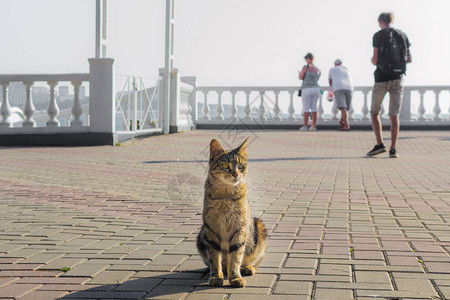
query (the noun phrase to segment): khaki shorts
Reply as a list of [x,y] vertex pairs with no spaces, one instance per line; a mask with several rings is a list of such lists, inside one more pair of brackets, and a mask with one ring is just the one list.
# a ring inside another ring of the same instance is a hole
[[334,95],[336,103],[336,105],[338,109],[345,108],[346,110],[350,110],[352,97],[352,92],[351,90],[347,90],[341,89],[342,90],[338,90],[334,91]]
[[376,82],[373,89],[372,96],[372,104],[370,113],[373,115],[377,115],[380,113],[382,102],[387,92],[389,92],[390,99],[389,108],[389,116],[398,116],[400,112],[401,105],[403,93],[403,83],[402,79],[383,82]]

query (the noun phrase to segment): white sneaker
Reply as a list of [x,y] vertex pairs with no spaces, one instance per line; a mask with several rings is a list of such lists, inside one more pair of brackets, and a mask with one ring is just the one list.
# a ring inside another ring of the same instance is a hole
[[312,131],[316,131],[317,130],[316,126],[310,126],[309,130]]
[[302,131],[308,131],[309,130],[308,126],[302,126],[302,128],[301,126],[299,130]]

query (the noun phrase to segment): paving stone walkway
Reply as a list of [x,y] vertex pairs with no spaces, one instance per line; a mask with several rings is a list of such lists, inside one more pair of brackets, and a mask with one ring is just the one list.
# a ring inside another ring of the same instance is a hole
[[[363,157],[375,145],[372,132],[195,131],[126,142],[118,147],[0,148],[0,299],[40,300],[55,299],[259,299],[450,299],[450,133],[446,131],[402,131],[398,149],[401,158],[389,159],[386,153],[374,158]],[[195,240],[201,221],[202,195],[211,138],[218,138],[227,149],[236,146],[248,135],[251,140],[249,147],[249,194],[253,215],[261,217],[269,228],[270,240],[268,252],[256,275],[247,278],[247,287],[241,289],[223,288],[208,287],[204,266],[196,250]]]

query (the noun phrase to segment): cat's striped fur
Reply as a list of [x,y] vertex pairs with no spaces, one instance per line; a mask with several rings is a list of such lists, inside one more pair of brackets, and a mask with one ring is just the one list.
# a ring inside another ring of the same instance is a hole
[[197,248],[206,265],[210,268],[210,276],[209,285],[214,286],[223,286],[223,273],[227,272],[230,285],[234,287],[245,287],[245,281],[241,275],[241,271],[246,275],[253,275],[257,267],[263,259],[267,246],[267,238],[265,226],[258,218],[252,218],[249,204],[247,200],[247,186],[245,181],[247,173],[247,151],[248,139],[239,147],[229,152],[224,150],[217,140],[213,139],[210,144],[210,153],[208,177],[205,183],[205,192],[203,212],[203,224],[197,239]]

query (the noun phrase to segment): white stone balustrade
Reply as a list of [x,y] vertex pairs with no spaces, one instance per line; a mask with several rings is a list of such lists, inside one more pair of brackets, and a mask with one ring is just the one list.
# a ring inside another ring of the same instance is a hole
[[[302,123],[301,99],[297,97],[298,87],[252,86],[197,86],[198,95],[196,99],[199,110],[203,112],[195,120],[196,124],[226,124],[238,119],[245,123],[288,124],[298,124]],[[450,108],[442,116],[444,101],[440,98],[445,92],[450,92],[450,86],[405,86],[401,113],[400,118],[403,124],[412,123],[419,124],[448,125],[450,121]],[[353,123],[370,125],[371,121],[370,111],[372,92],[372,86],[356,86],[351,107],[349,112],[349,116]],[[329,103],[325,102],[327,87],[321,87],[324,92],[318,102],[318,124],[334,124],[340,115],[335,102]],[[386,95],[381,112],[383,122],[388,123],[387,109],[390,95]],[[424,102],[426,93],[434,93],[433,108],[426,110]],[[231,104],[227,105],[224,99],[225,95],[231,95]],[[412,104],[412,96],[418,97],[418,106]],[[210,116],[211,106],[216,113]]]
[[81,126],[83,125],[80,117],[83,113],[79,97],[79,89],[83,82],[89,82],[89,74],[19,74],[15,75],[0,75],[0,83],[2,87],[2,104],[0,110],[2,118],[0,121],[0,127],[13,127],[13,125],[9,119],[11,115],[11,108],[9,102],[8,87],[11,82],[22,82],[25,87],[26,102],[23,108],[25,119],[22,123],[23,127],[31,128],[36,127],[36,122],[33,118],[35,112],[35,108],[32,97],[32,89],[36,82],[45,82],[48,84],[50,91],[49,102],[47,110],[48,118],[46,125],[48,127],[59,127],[60,123],[58,117],[60,111],[56,99],[56,93],[55,89],[60,82],[70,82],[74,88],[74,97],[72,109],[72,117],[71,126]]

